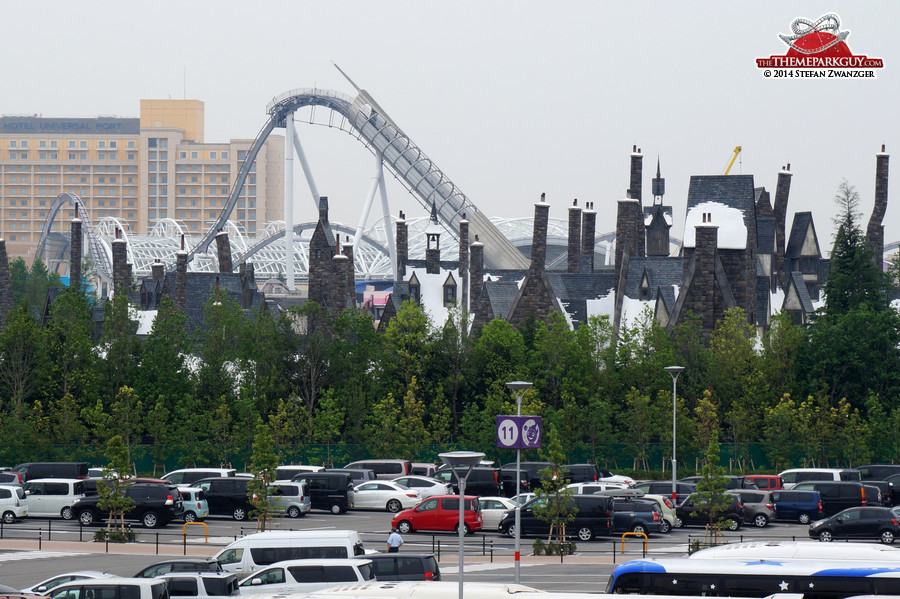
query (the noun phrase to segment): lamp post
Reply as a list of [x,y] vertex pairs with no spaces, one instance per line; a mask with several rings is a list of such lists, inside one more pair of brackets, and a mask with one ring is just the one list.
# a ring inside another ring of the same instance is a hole
[[459,488],[459,521],[458,525],[459,541],[458,563],[459,571],[458,599],[463,599],[464,544],[465,526],[464,516],[465,488],[467,479],[473,467],[479,464],[485,457],[485,453],[465,451],[455,451],[438,454],[441,460],[452,469],[457,480]]
[[669,366],[664,369],[669,373],[672,378],[673,385],[672,404],[672,433],[673,437],[672,442],[672,498],[673,504],[677,505],[676,470],[677,465],[676,458],[676,409],[677,387],[677,380],[684,367],[680,366]]
[[[514,580],[515,584],[520,584],[520,542],[521,538],[520,527],[521,502],[516,501],[515,512],[515,536]],[[528,389],[532,387],[532,383],[523,381],[506,382],[506,385],[516,396],[517,410],[517,416],[521,416],[521,405],[524,394]],[[517,495],[520,491],[521,478],[520,467],[520,459],[521,449],[517,448],[516,453],[516,476],[515,481]]]

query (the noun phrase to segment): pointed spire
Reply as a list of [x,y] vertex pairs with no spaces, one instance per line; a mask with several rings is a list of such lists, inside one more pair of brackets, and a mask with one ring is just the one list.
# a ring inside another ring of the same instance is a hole
[[431,222],[435,224],[438,224],[437,212],[436,207],[436,202],[434,199],[432,203],[431,216]]

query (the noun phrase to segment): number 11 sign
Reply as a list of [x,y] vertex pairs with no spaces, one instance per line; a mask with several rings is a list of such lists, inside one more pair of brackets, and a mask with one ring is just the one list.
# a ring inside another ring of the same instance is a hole
[[542,418],[538,416],[529,416],[504,415],[496,417],[497,435],[496,447],[507,449],[532,449],[541,447],[541,438]]

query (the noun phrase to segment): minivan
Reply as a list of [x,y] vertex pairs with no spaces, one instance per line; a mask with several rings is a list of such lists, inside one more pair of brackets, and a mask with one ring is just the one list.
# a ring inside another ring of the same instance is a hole
[[[567,531],[572,531],[579,541],[589,541],[596,536],[610,534],[612,530],[613,512],[613,500],[610,496],[594,495],[574,495],[570,498],[577,510],[573,521],[567,524]],[[550,523],[539,519],[535,513],[535,507],[541,502],[546,502],[546,497],[539,497],[529,501],[520,510],[521,536],[546,536],[549,532]],[[501,533],[511,537],[515,537],[515,510],[511,510],[506,513],[501,521],[499,529]]]
[[[501,491],[500,470],[493,467],[474,467],[469,473],[466,483],[466,494],[481,496],[494,496],[501,495]],[[436,470],[433,478],[450,486],[453,493],[459,493],[456,476],[453,470],[448,466]]]
[[376,580],[383,581],[441,581],[440,569],[434,555],[430,553],[419,553],[397,552],[395,553],[381,553],[369,554],[365,557],[371,560]]
[[346,473],[350,475],[355,485],[368,481],[377,480],[377,476],[373,470],[364,468],[328,468],[323,470],[325,472],[331,472]]
[[303,559],[282,561],[252,574],[241,582],[239,588],[241,595],[272,594],[285,594],[308,593],[329,588],[344,583],[362,583],[375,580],[371,560],[362,558],[346,558],[342,559]]
[[300,559],[319,559],[348,558],[364,556],[365,549],[357,531],[347,530],[308,530],[306,531],[270,531],[251,534],[232,542],[216,555],[215,559],[221,564],[224,571],[248,574],[280,561]]
[[84,479],[47,478],[29,480],[24,486],[29,517],[60,517],[70,521],[74,516],[73,505],[85,495]]
[[374,471],[377,478],[384,480],[391,480],[397,477],[407,475],[412,473],[412,464],[409,460],[395,459],[372,459],[352,462],[346,465],[345,468],[356,468],[369,469]]
[[33,463],[24,463],[16,466],[10,471],[18,475],[20,483],[24,483],[30,480],[40,478],[52,478],[83,479],[88,478],[88,471],[89,465],[85,462],[35,462]]
[[275,481],[291,481],[296,476],[301,473],[318,472],[323,471],[324,467],[320,466],[304,465],[295,465],[284,465],[276,467],[276,472]]
[[745,480],[755,484],[758,489],[764,491],[774,491],[782,488],[782,482],[779,476],[775,475],[759,474],[749,474],[744,476]]
[[862,480],[885,480],[890,476],[900,474],[900,464],[874,464],[861,466],[856,468],[860,473]]
[[130,578],[109,577],[94,579],[83,579],[59,585],[47,594],[53,599],[84,599],[88,597],[103,598],[110,597],[134,599],[168,599],[169,595],[166,581],[159,578]]
[[791,489],[797,484],[802,482],[829,481],[861,481],[861,472],[854,469],[811,468],[798,468],[796,469],[789,469],[779,473],[782,483],[783,489]]
[[185,468],[172,471],[162,476],[162,479],[174,484],[184,486],[190,486],[195,482],[204,478],[219,477],[235,477],[236,470],[232,468]]
[[297,518],[305,516],[311,508],[307,483],[301,482],[278,481],[269,485],[273,505],[278,512],[292,518]]
[[823,508],[820,494],[816,491],[785,490],[771,491],[771,497],[775,507],[775,520],[781,520],[796,521],[802,524],[808,524],[823,517]]
[[4,524],[10,524],[28,515],[28,512],[23,487],[14,485],[0,485],[0,518]]
[[306,482],[309,494],[311,509],[317,509],[330,511],[334,514],[341,514],[353,507],[354,495],[354,487],[351,476],[347,473],[329,472],[315,472],[313,473],[301,473],[292,478],[293,482]]
[[862,483],[849,481],[809,481],[796,484],[793,490],[819,491],[822,503],[824,517],[830,517],[847,508],[869,505],[868,497],[869,493]]

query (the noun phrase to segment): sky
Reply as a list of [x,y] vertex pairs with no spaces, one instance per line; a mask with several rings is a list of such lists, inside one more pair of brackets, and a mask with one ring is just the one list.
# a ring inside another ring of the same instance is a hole
[[[266,120],[265,106],[273,97],[292,89],[315,87],[353,94],[355,90],[331,63],[336,63],[380,104],[387,113],[480,210],[490,216],[528,217],[544,191],[553,217],[565,219],[572,200],[595,203],[598,233],[615,230],[616,200],[626,197],[632,145],[644,153],[644,204],[650,202],[650,183],[658,156],[666,183],[665,204],[675,207],[673,235],[681,237],[690,175],[721,174],[738,145],[743,149],[731,173],[751,174],[773,197],[778,171],[789,162],[793,175],[788,212],[812,211],[823,252],[831,248],[835,194],[842,178],[857,188],[864,229],[874,200],[875,155],[884,143],[888,153],[899,150],[900,40],[893,29],[900,13],[896,0],[858,2],[740,2],[465,0],[435,2],[408,0],[322,2],[272,0],[252,3],[221,0],[126,2],[45,0],[4,4],[4,31],[0,39],[6,85],[0,98],[0,114],[60,117],[109,115],[138,116],[140,98],[190,98],[205,101],[206,142],[255,137]],[[813,20],[828,12],[838,13],[852,53],[885,59],[876,79],[765,79],[754,59],[787,52],[778,34],[787,34],[797,16]],[[374,173],[374,158],[354,139],[339,130],[300,124],[298,130],[321,194],[329,196],[333,220],[356,225]],[[900,190],[895,175],[890,182],[885,242],[900,240]],[[391,213],[404,210],[409,218],[428,214],[396,181],[388,181]],[[316,219],[314,206],[297,170],[297,222]]]

